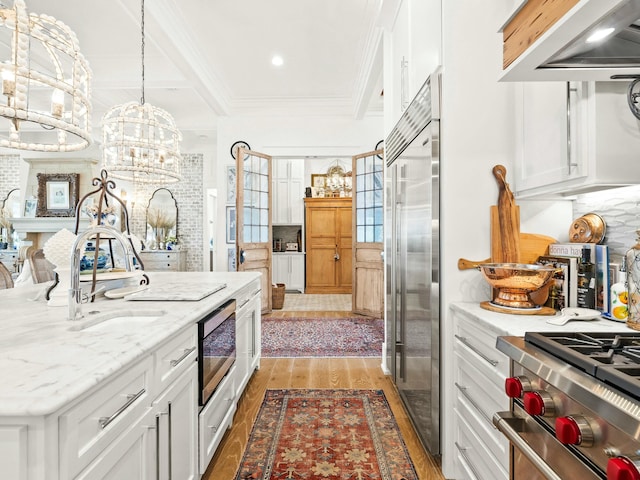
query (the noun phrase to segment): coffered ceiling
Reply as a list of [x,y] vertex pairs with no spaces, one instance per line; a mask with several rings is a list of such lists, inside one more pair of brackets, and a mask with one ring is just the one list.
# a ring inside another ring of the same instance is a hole
[[[376,22],[382,0],[145,0],[145,101],[171,112],[185,137],[185,143],[210,140],[214,135],[217,118],[226,115],[335,114],[357,118],[382,109],[382,48],[381,31]],[[65,23],[76,33],[81,49],[93,71],[92,89],[94,136],[99,137],[101,117],[113,105],[140,99],[142,82],[141,62],[140,0],[26,0],[28,12],[48,14]],[[270,61],[275,54],[283,58],[283,66],[274,67]]]

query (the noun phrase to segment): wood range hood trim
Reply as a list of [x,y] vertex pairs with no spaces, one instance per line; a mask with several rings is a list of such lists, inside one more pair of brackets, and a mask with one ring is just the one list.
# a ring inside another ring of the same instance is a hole
[[[610,81],[612,75],[640,75],[640,64],[601,66],[586,63],[574,66],[565,66],[554,68],[544,67],[546,63],[596,24],[623,8],[627,8],[633,11],[640,5],[640,1],[634,0],[631,7],[628,0],[529,0],[523,2],[520,8],[507,21],[500,30],[503,35],[503,72],[499,81]],[[628,24],[636,20],[635,13],[631,13]]]

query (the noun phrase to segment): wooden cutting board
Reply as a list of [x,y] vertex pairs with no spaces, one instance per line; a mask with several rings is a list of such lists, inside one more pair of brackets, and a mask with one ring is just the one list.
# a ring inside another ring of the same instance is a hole
[[515,200],[513,195],[506,180],[506,168],[501,165],[497,165],[491,170],[497,182],[499,190],[497,207],[491,206],[491,258],[493,263],[520,263],[520,224],[519,207],[515,204]]

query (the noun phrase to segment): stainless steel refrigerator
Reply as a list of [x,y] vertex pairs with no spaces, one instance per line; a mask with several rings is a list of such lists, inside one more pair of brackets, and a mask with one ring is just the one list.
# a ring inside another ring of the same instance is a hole
[[440,357],[440,316],[439,293],[440,262],[439,245],[439,178],[440,90],[441,76],[439,68],[425,83],[385,141],[385,153],[387,166],[385,185],[387,227],[385,231],[387,362],[401,398],[424,445],[434,455],[440,455],[440,387],[439,383]]

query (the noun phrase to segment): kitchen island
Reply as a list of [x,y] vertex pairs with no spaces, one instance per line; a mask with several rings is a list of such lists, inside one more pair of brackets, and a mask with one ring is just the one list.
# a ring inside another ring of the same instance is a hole
[[[199,301],[132,301],[99,297],[95,302],[82,305],[84,318],[74,322],[67,320],[68,308],[48,306],[43,296],[45,284],[0,291],[0,370],[0,459],[7,479],[128,478],[199,478],[232,418],[237,400],[253,370],[259,366],[259,273],[197,272],[150,272],[150,289],[172,290],[177,296],[206,284],[227,286]],[[237,318],[236,337],[236,362],[208,404],[201,411],[198,403],[197,322],[230,299],[238,299],[238,307],[252,299],[257,302],[250,325],[244,325]]]

